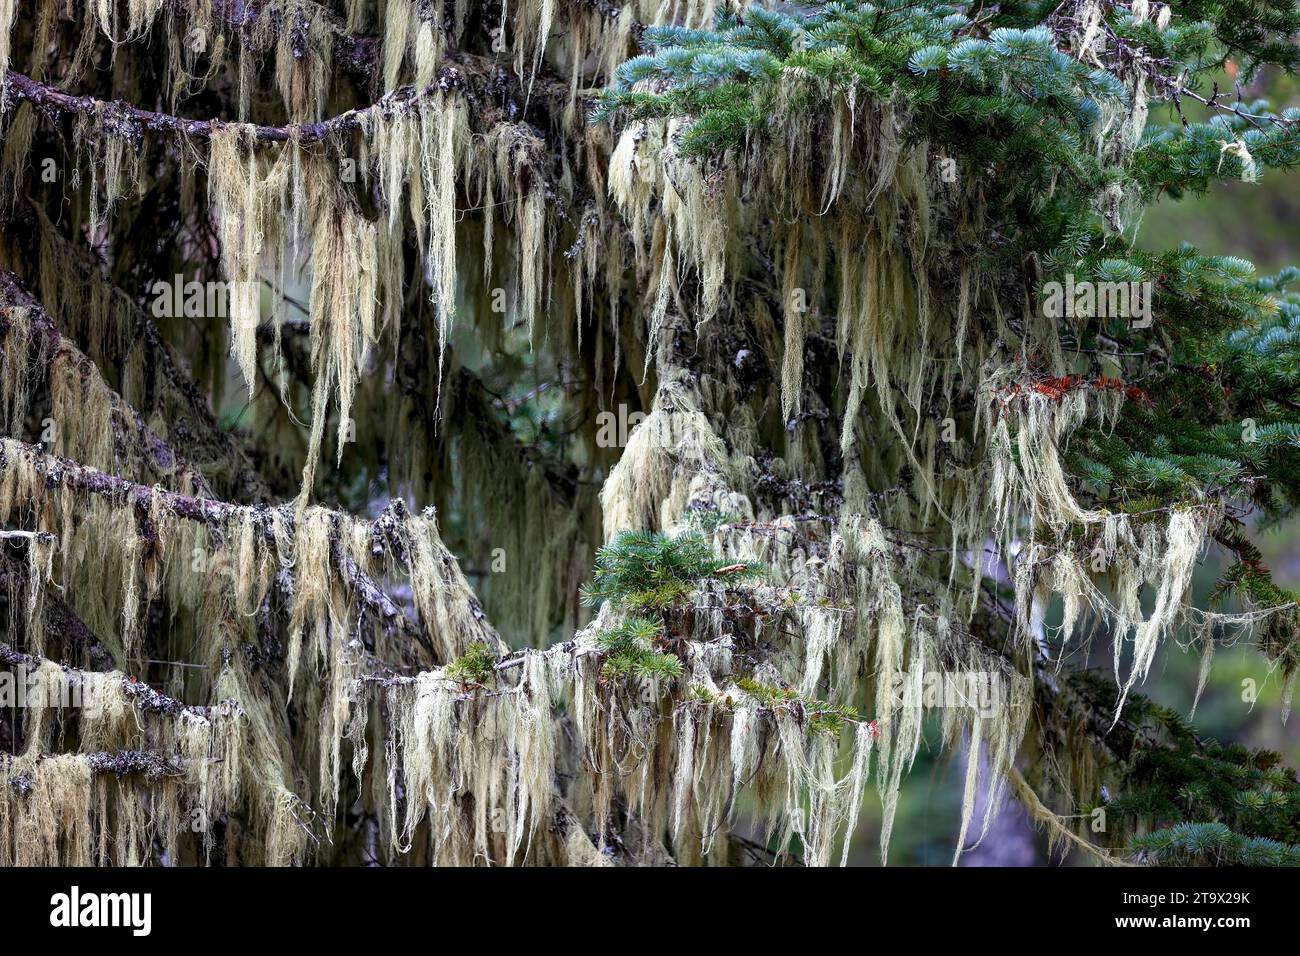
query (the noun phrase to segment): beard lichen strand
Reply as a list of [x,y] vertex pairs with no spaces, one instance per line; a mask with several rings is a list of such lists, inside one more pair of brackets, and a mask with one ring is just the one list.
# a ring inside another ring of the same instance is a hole
[[462,98],[453,96],[449,98],[435,97],[432,102],[422,99],[418,106],[421,164],[429,234],[424,264],[433,290],[431,297],[437,313],[439,325],[439,365],[441,369],[448,335],[455,312],[456,254],[455,236],[457,159],[469,138],[468,111]]
[[75,188],[80,185],[83,159],[89,180],[87,232],[96,242],[106,234],[114,207],[129,189],[141,193],[141,157],[136,143],[118,128],[113,105],[96,100],[94,110],[77,114],[73,129],[73,145],[78,159],[70,184]]
[[1080,507],[1069,485],[1060,452],[1071,434],[1089,417],[1090,409],[1101,427],[1116,422],[1125,396],[1118,390],[1073,389],[1058,399],[1033,389],[1032,383],[1017,383],[1014,368],[987,372],[981,384],[979,405],[992,463],[991,497],[997,508],[993,534],[1007,542],[1019,515],[1024,515],[1031,525],[1046,525],[1059,538],[1071,525],[1093,525],[1105,521],[1105,512]]
[[[197,833],[195,851],[202,860],[211,848],[210,821],[215,821],[232,806],[237,783],[228,764],[238,753],[244,713],[235,703],[226,701],[203,714],[168,706],[154,710],[148,698],[154,693],[119,672],[96,673],[70,670],[45,660],[27,674],[24,714],[24,752],[6,761],[0,781],[0,864],[20,866],[26,852],[47,852],[46,865],[141,865],[152,860],[155,839],[173,861],[179,836]],[[149,777],[134,784],[125,800],[105,802],[103,775],[91,775],[90,755],[107,752],[160,754],[175,762],[167,776]],[[78,752],[51,756],[50,749],[61,741],[75,737]],[[27,842],[41,843],[41,851],[23,846]]]
[[723,442],[696,403],[692,388],[682,381],[668,381],[658,388],[650,414],[632,431],[622,455],[601,490],[603,525],[607,541],[623,530],[670,529],[677,525],[692,501],[706,507],[738,503],[727,496],[727,477],[732,467]]
[[[164,0],[129,0],[123,5],[114,0],[90,0],[85,6],[87,28],[98,29],[115,46],[130,42],[140,38],[150,29],[164,7]],[[208,4],[194,2],[193,7],[197,9]],[[121,14],[121,9],[124,5],[126,15],[124,20]]]
[[[18,0],[0,0],[0,100],[4,100],[7,83],[7,74],[10,63],[12,45],[11,34],[18,7]],[[0,115],[0,123],[4,119]]]
[[[280,12],[281,22],[275,56],[276,82],[290,122],[295,123],[315,122],[323,118],[332,70],[334,32],[326,20],[327,12],[317,0],[287,0]],[[259,32],[265,34],[270,28],[271,21],[263,9]]]
[[[61,755],[43,759],[0,756],[4,785],[0,787],[0,866],[90,866],[94,860],[93,853],[92,797],[94,793],[91,769],[86,758],[75,755]],[[27,792],[21,795],[13,784],[16,779],[23,779]]]
[[[1026,530],[1048,534],[1048,543],[1031,543],[1011,566],[1015,568],[1019,641],[1024,648],[1039,640],[1044,609],[1052,594],[1062,597],[1064,616],[1058,634],[1063,646],[1070,638],[1083,605],[1112,628],[1114,666],[1120,693],[1115,720],[1133,686],[1146,677],[1161,640],[1171,632],[1184,607],[1194,564],[1209,535],[1222,519],[1223,503],[1211,499],[1141,519],[1080,506],[1070,487],[1061,453],[1071,434],[1092,415],[1103,428],[1117,418],[1124,396],[1117,390],[1078,388],[1056,398],[1017,381],[1014,369],[988,374],[981,385],[983,428],[988,436],[991,461],[990,498],[996,508],[992,531],[1006,556],[1014,554],[1014,539]],[[1081,530],[1102,557],[1078,558],[1070,538],[1071,530]],[[1150,614],[1143,613],[1139,592],[1144,585],[1153,588],[1154,600]],[[1133,650],[1127,677],[1121,674],[1123,648],[1131,638]],[[1095,583],[1106,582],[1116,597],[1110,597]]]
[[303,510],[311,493],[326,421],[331,388],[337,391],[338,423],[336,459],[339,463],[354,426],[350,417],[357,381],[366,362],[369,349],[378,341],[378,228],[354,210],[330,203],[318,211],[312,224],[311,353],[314,373],[311,429],[298,509]]
[[[724,836],[733,821],[741,794],[747,791],[754,797],[768,840],[776,835],[778,847],[787,847],[796,835],[805,847],[805,862],[818,866],[828,864],[838,835],[852,832],[844,826],[855,820],[875,735],[868,722],[853,724],[847,772],[841,778],[834,769],[840,745],[833,736],[810,729],[804,717],[792,711],[768,708],[732,682],[719,689],[710,676],[695,672],[709,696],[683,699],[672,710],[670,735],[646,736],[647,744],[670,753],[646,752],[640,763],[639,788],[628,804],[637,807],[642,824],[652,830],[667,824],[678,858],[711,857],[717,837]],[[670,791],[669,814],[661,821],[655,791]],[[666,765],[670,768],[662,781],[651,776],[651,768]],[[764,671],[760,677],[774,680],[777,673]]]
[[[1243,641],[1258,643],[1260,652],[1270,659],[1270,672],[1283,664],[1283,660],[1270,650],[1266,634],[1261,638],[1259,630],[1272,624],[1292,625],[1297,606],[1293,603],[1263,607],[1247,596],[1242,595],[1243,610],[1235,613],[1206,611],[1189,604],[1180,609],[1178,632],[1187,636],[1179,641],[1182,650],[1200,652],[1197,684],[1188,718],[1194,721],[1197,705],[1207,685],[1217,645],[1235,646]],[[1283,669],[1280,710],[1283,723],[1289,718],[1297,672]]]
[[381,61],[381,74],[385,93],[398,88],[403,63],[407,57],[413,34],[417,28],[416,5],[415,0],[396,0],[382,7],[383,35]]
[[28,406],[29,355],[32,343],[31,312],[26,306],[5,306],[7,326],[3,339],[0,343],[0,426],[7,428],[11,436],[21,436],[25,429]]
[[506,647],[486,619],[456,560],[443,544],[432,514],[407,515],[396,529],[403,550],[412,589],[412,600],[422,626],[432,639],[440,659],[449,662],[462,655],[475,643],[484,643],[497,654]]
[[[367,120],[365,152],[375,176],[390,233],[398,228],[403,195],[425,266],[425,276],[438,319],[439,368],[456,309],[456,189],[459,169],[481,171],[483,164],[471,160],[493,157],[481,147],[472,149],[467,107],[463,98],[453,93],[426,95],[411,107],[389,116],[378,112]],[[381,288],[401,291],[399,244],[394,240],[388,258],[396,268],[396,275],[383,277]],[[526,275],[530,256],[538,257],[539,236],[524,257]]]
[[[209,188],[220,229],[223,265],[235,291],[231,305],[231,348],[252,395],[256,381],[257,329],[260,318],[259,264],[268,257],[282,287],[293,273],[300,239],[309,243],[312,268],[309,309],[311,313],[312,415],[299,506],[305,507],[313,485],[332,396],[336,397],[338,412],[337,455],[339,459],[354,427],[349,418],[358,380],[370,349],[378,342],[380,292],[401,292],[401,261],[381,240],[378,226],[361,215],[335,181],[337,175],[320,149],[305,150],[291,139],[262,174],[256,154],[239,127],[226,127],[214,132],[209,153]],[[281,306],[276,307],[277,344]],[[381,267],[399,275],[381,275]]]
[[[954,631],[946,615],[920,607],[905,613],[899,581],[916,572],[899,565],[878,521],[848,514],[833,533],[824,558],[807,559],[799,522],[779,518],[770,524],[770,533],[758,536],[743,524],[714,533],[722,554],[733,559],[762,561],[775,577],[805,596],[784,618],[804,641],[805,655],[778,652],[767,660],[783,682],[796,682],[805,696],[825,687],[828,698],[847,703],[861,698],[871,704],[871,683],[875,686],[874,707],[878,779],[885,814],[882,824],[882,848],[886,855],[902,775],[911,763],[921,739],[920,715],[935,703],[925,697],[926,675],[950,671],[962,680],[993,676],[1002,692],[988,713],[966,700],[940,702],[945,747],[956,743],[961,726],[970,727],[973,748],[984,747],[986,772],[968,778],[963,837],[977,790],[981,787],[995,797],[987,806],[982,832],[987,830],[1027,726],[1032,682],[1015,672],[1005,659],[982,650]],[[697,636],[717,641],[716,627],[697,609]],[[822,678],[823,654],[830,667]],[[865,687],[860,674],[871,674]],[[759,591],[755,603],[766,604]]]
[[28,168],[31,149],[36,130],[36,111],[30,103],[24,103],[11,112],[0,112],[0,133],[3,137],[3,148],[0,152],[0,210],[23,201],[23,187]]
[[[563,652],[527,654],[517,682],[493,694],[477,698],[440,669],[412,677],[389,679],[382,690],[386,716],[382,726],[384,759],[387,770],[390,830],[389,849],[409,853],[423,828],[433,863],[460,864],[497,861],[509,864],[527,859],[534,835],[546,825],[555,785],[555,728],[551,710],[553,693],[564,672]],[[363,722],[370,711],[364,684],[353,683],[353,705]]]
[[610,159],[609,190],[632,233],[638,272],[658,276],[657,300],[650,328],[656,329],[677,286],[674,264],[680,260],[698,270],[700,284],[698,320],[705,323],[717,312],[728,267],[735,273],[736,244],[728,239],[737,233],[733,226],[741,216],[739,199],[741,182],[731,165],[711,165],[707,170],[697,163],[677,157],[673,142],[687,124],[676,119],[633,125],[622,133]]
[[[318,121],[330,88],[334,45],[341,28],[318,0],[281,0],[254,6],[226,4],[231,12],[215,12],[212,0],[187,0],[183,3],[168,3],[163,0],[130,0],[125,5],[112,0],[92,0],[86,4],[81,50],[89,50],[96,32],[108,39],[114,59],[122,45],[144,40],[165,10],[168,16],[168,87],[173,104],[196,82],[212,78],[222,66],[231,40],[238,40],[234,72],[237,77],[241,118],[246,118],[252,90],[248,71],[254,55],[274,49],[276,85],[291,123]],[[192,72],[203,57],[208,61],[207,75],[195,76]]]
[[[776,130],[777,147],[743,153],[732,163],[702,166],[677,159],[671,143],[681,121],[637,122],[623,131],[610,157],[608,190],[628,223],[643,288],[656,290],[648,322],[653,334],[662,328],[669,306],[679,301],[683,270],[692,270],[698,288],[695,312],[703,323],[715,311],[740,256],[725,237],[755,231],[773,233],[771,257],[784,254],[780,290],[785,321],[776,362],[782,369],[782,414],[788,418],[801,399],[803,346],[806,336],[818,332],[823,276],[833,254],[840,276],[835,334],[841,357],[849,362],[849,386],[841,433],[842,452],[849,453],[858,439],[859,413],[872,384],[879,412],[913,465],[916,482],[929,507],[958,525],[965,536],[976,533],[978,496],[968,493],[967,482],[948,481],[937,466],[931,405],[936,394],[952,397],[953,386],[984,351],[967,349],[966,335],[979,336],[960,317],[969,315],[978,278],[969,266],[962,266],[961,295],[950,310],[935,274],[934,217],[954,204],[926,174],[926,146],[902,147],[896,129],[905,121],[892,106],[844,103],[837,115],[835,154],[819,184],[808,173],[820,165],[804,158],[808,143],[821,141],[800,123],[808,111],[790,111],[791,130]],[[740,193],[778,196],[793,209],[827,207],[815,228],[755,218],[769,213],[771,204],[729,202]],[[962,342],[956,342],[949,332],[955,320],[963,330]],[[956,573],[958,544],[970,545],[955,539],[951,566]],[[978,206],[977,196],[959,201]]]
[[230,320],[231,353],[243,375],[251,400],[256,383],[257,330],[261,317],[261,281],[259,271],[265,260],[280,281],[290,274],[304,227],[317,223],[323,214],[318,204],[323,197],[316,180],[327,173],[292,137],[274,156],[264,161],[251,142],[251,126],[232,124],[215,129],[210,137],[207,160],[208,195],[220,241],[222,267],[231,289],[227,304]]

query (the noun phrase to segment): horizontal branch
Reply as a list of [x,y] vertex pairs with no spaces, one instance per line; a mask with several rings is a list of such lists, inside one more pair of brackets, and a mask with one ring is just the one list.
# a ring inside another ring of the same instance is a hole
[[[173,444],[184,443],[188,459],[224,463],[229,469],[229,489],[240,501],[264,501],[270,499],[270,491],[234,434],[221,428],[206,397],[187,370],[180,365],[153,319],[140,305],[102,273],[102,264],[90,250],[68,239],[53,226],[40,206],[29,200],[14,204],[6,211],[18,226],[34,233],[41,243],[48,241],[58,247],[58,257],[76,269],[80,279],[87,283],[100,283],[130,314],[130,328],[114,330],[119,334],[104,337],[106,341],[124,341],[148,351],[148,367],[156,369],[185,410],[185,427],[172,427],[170,437]],[[36,285],[38,270],[34,263],[28,263],[25,289]],[[126,355],[107,355],[100,356],[100,361],[125,363]]]
[[[187,716],[210,722],[218,717],[241,711],[235,701],[225,701],[215,706],[191,705],[156,690],[148,684],[126,675],[121,675],[119,683],[122,694],[138,710],[144,713],[172,717]],[[21,652],[4,643],[0,643],[0,664],[34,670],[52,662],[45,658]],[[78,681],[85,681],[90,672],[64,665],[54,665]]]
[[94,752],[85,755],[92,771],[101,774],[112,774],[118,778],[133,774],[139,774],[150,780],[166,777],[179,776],[185,772],[178,758],[163,755],[152,751],[123,750],[115,752]]
[[[71,755],[86,760],[93,774],[113,774],[117,779],[130,775],[140,775],[151,781],[166,777],[182,776],[185,769],[178,758],[153,751],[131,750],[121,750],[113,752],[95,752]],[[29,793],[35,784],[30,776],[21,773],[5,781],[13,792],[22,795]],[[13,757],[0,753],[0,768],[12,762]],[[38,762],[67,755],[43,754],[37,758]]]
[[[252,522],[266,538],[275,539],[272,515],[276,513],[290,532],[296,527],[296,513],[293,504],[274,506],[232,504],[215,499],[196,497],[140,484],[44,451],[40,447],[13,440],[0,441],[0,470],[9,465],[6,456],[15,453],[21,455],[43,476],[47,487],[67,487],[81,493],[93,495],[149,512],[156,494],[165,509],[178,517],[218,530],[227,522]],[[346,555],[336,541],[333,556],[340,572],[353,587],[360,600],[388,627],[415,638],[428,648],[427,638],[406,617],[401,609],[356,562]],[[374,523],[385,529],[394,518],[392,506]],[[340,519],[354,520],[344,512],[333,512]],[[407,556],[398,554],[399,559],[408,560]]]
[[315,123],[277,126],[233,123],[218,119],[190,119],[145,109],[119,100],[108,102],[87,96],[77,96],[12,70],[7,71],[8,94],[16,100],[29,102],[47,114],[100,116],[106,129],[116,135],[139,139],[147,132],[175,133],[191,139],[209,140],[216,132],[231,128],[247,129],[251,140],[260,143],[312,143],[360,128],[373,116],[390,116],[433,92],[444,92],[463,86],[463,78],[456,68],[444,67],[439,70],[438,81],[420,90],[408,86],[390,93],[368,106],[348,111]]

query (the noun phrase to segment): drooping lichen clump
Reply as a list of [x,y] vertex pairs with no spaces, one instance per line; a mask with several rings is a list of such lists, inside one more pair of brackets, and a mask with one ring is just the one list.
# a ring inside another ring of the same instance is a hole
[[[1224,50],[1288,66],[1289,13],[1252,26],[1185,22],[1160,3],[1068,3],[1044,15],[950,3],[849,3],[804,10],[710,2],[559,5],[287,0],[258,4],[34,1],[30,16],[0,0],[0,609],[9,637],[0,652],[34,702],[0,721],[0,863],[309,863],[559,864],[848,861],[866,787],[874,776],[887,855],[905,778],[929,734],[965,760],[956,857],[986,836],[1004,796],[1017,798],[1052,841],[1113,861],[1289,861],[1290,784],[1267,762],[1156,727],[1136,692],[1173,640],[1201,653],[1203,689],[1218,642],[1254,639],[1290,689],[1297,670],[1296,597],[1270,577],[1242,519],[1247,508],[1285,519],[1300,496],[1295,392],[1300,299],[1233,258],[1134,251],[1133,234],[1145,201],[1300,158],[1292,121],[1264,111],[1149,133],[1158,103]],[[1242,606],[1191,607],[1192,576],[1211,540],[1235,555],[1217,594]],[[1115,687],[1065,673],[1064,655],[1100,633],[1110,639]],[[1105,790],[1126,825],[1104,849],[1082,822]],[[1049,284],[1102,294],[1049,309]],[[1137,832],[1187,807],[1187,825]]]

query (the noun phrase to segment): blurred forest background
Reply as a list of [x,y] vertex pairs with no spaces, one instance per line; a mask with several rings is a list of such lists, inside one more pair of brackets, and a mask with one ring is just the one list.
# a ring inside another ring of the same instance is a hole
[[[1266,174],[1256,183],[1228,183],[1205,195],[1166,199],[1149,209],[1138,233],[1138,245],[1155,251],[1189,243],[1208,255],[1240,255],[1254,262],[1261,276],[1300,262],[1300,172]],[[1300,715],[1283,724],[1280,713],[1281,681],[1259,654],[1242,645],[1217,649],[1209,681],[1195,713],[1194,726],[1203,737],[1278,751],[1292,768],[1300,767]],[[927,735],[931,745],[919,754],[911,776],[905,777],[890,852],[889,865],[949,865],[956,837],[964,769],[962,758],[939,754],[937,722],[932,720]],[[982,844],[961,858],[961,866],[1054,865],[1062,861],[1059,855],[1049,859],[1046,842],[1015,803],[1009,803]],[[1169,644],[1140,692],[1185,715],[1191,712],[1200,663],[1199,655]],[[1260,538],[1266,562],[1284,587],[1300,585],[1300,524],[1269,528]],[[1264,72],[1236,90],[1244,101],[1267,98],[1275,109],[1300,106],[1300,77]],[[1228,562],[1217,544],[1205,552],[1196,579],[1195,604],[1204,608],[1216,579]],[[1108,640],[1097,639],[1092,653],[1078,645],[1067,649],[1069,665],[1087,665],[1113,676]],[[878,824],[860,827],[850,861],[856,865],[879,865]],[[1152,110],[1151,123],[1178,123],[1178,115],[1170,106]],[[1204,121],[1207,111],[1191,101],[1182,107],[1189,122]],[[1221,90],[1235,90],[1240,79],[1231,66],[1219,79]],[[1243,682],[1250,680],[1259,692],[1253,705],[1243,699]],[[1064,858],[1065,865],[1087,865],[1089,861],[1072,852]],[[879,824],[879,805],[863,808]]]

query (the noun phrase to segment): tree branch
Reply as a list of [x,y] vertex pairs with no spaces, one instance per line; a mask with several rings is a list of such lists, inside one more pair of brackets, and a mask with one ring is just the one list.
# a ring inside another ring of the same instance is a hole
[[[63,335],[47,311],[22,283],[15,273],[0,270],[0,299],[8,300],[11,308],[15,305],[29,310],[29,319],[40,340],[32,343],[38,366],[48,370],[53,357],[61,352],[67,352],[81,368],[91,368],[110,397],[110,401],[123,413],[124,423],[133,429],[135,442],[159,476],[188,476],[201,493],[211,495],[211,490],[204,476],[173,449],[145,423],[143,416],[105,382],[96,365],[72,340]],[[0,319],[0,332],[6,332],[12,323],[12,315]]]
[[[10,456],[16,453],[26,459],[44,479],[45,486],[52,488],[64,486],[81,493],[93,495],[148,511],[152,506],[155,494],[159,495],[163,507],[178,517],[217,529],[227,522],[252,522],[265,537],[273,540],[272,515],[276,511],[291,534],[296,525],[296,513],[291,503],[272,508],[262,505],[242,505],[150,487],[45,452],[40,447],[14,440],[0,440],[0,471],[11,465]],[[416,639],[431,649],[427,636],[412,624],[397,605],[362,568],[349,558],[339,561],[342,550],[336,538],[333,545],[337,569],[354,588],[358,597],[388,628]],[[393,517],[390,510],[372,523],[382,533],[374,536],[375,543],[392,537],[387,534]],[[398,558],[409,563],[409,556],[399,553]],[[351,517],[336,511],[338,518]]]
[[347,111],[317,123],[276,126],[232,123],[218,119],[198,120],[148,110],[119,100],[107,102],[88,96],[76,96],[12,70],[7,71],[8,94],[16,100],[29,102],[48,115],[81,115],[101,117],[106,129],[116,135],[139,139],[147,132],[171,132],[193,139],[208,140],[218,131],[234,127],[247,128],[253,141],[260,143],[288,143],[309,144],[362,127],[371,115],[390,116],[433,92],[445,92],[463,86],[463,77],[454,67],[442,67],[438,81],[420,90],[408,86],[388,94],[369,106]]
[[[83,648],[91,670],[101,672],[113,669],[114,665],[113,657],[96,634],[88,627],[69,605],[56,594],[46,591],[43,609],[46,619],[47,635],[60,639],[62,655],[66,658],[71,648]],[[13,591],[26,586],[26,572],[19,563],[0,552],[0,584]]]
[[[185,423],[191,428],[172,428],[171,442],[183,446],[190,461],[217,459],[230,465],[229,492],[241,501],[265,501],[271,498],[270,490],[233,434],[220,427],[205,396],[186,370],[176,361],[171,348],[150,316],[135,301],[100,272],[101,265],[88,250],[67,239],[49,221],[41,207],[30,201],[15,204],[11,213],[21,225],[38,232],[39,241],[49,241],[70,259],[85,281],[102,283],[113,297],[131,314],[133,336],[107,336],[108,341],[124,337],[148,351],[151,366],[157,369],[188,412]],[[39,269],[29,263],[25,282],[35,284]],[[122,362],[126,356],[102,356],[103,361]]]
[[[216,717],[239,712],[238,704],[234,701],[225,701],[215,706],[191,705],[156,690],[148,684],[126,675],[120,675],[119,686],[122,694],[138,710],[144,713],[172,717],[187,716],[211,722]],[[45,658],[17,651],[6,643],[0,643],[0,664],[34,670],[50,662]],[[87,674],[105,672],[91,672],[63,665],[55,665],[79,681],[84,681]]]
[[[98,774],[112,774],[119,779],[128,775],[140,775],[151,781],[165,777],[183,776],[184,769],[178,757],[164,755],[154,751],[122,750],[114,752],[94,752],[74,755],[87,761],[92,772]],[[34,783],[30,777],[20,774],[5,781],[14,792],[23,795],[29,793]],[[0,754],[0,763],[9,764],[14,758],[9,755]],[[63,755],[43,754],[37,760],[53,759]]]

